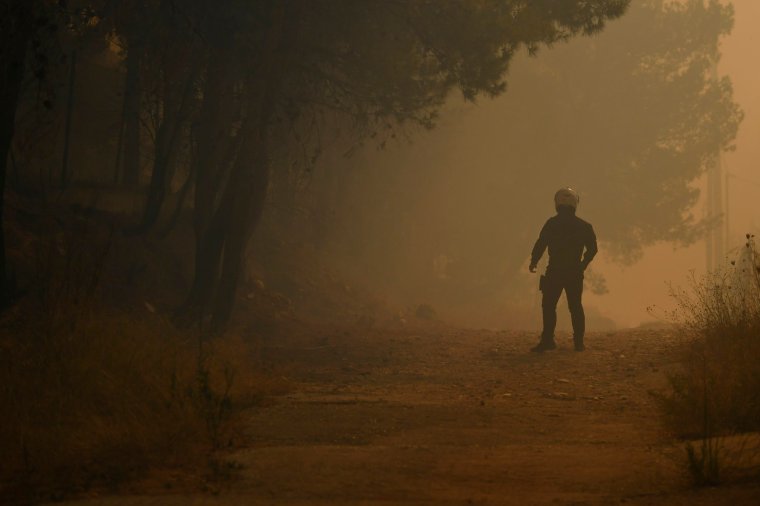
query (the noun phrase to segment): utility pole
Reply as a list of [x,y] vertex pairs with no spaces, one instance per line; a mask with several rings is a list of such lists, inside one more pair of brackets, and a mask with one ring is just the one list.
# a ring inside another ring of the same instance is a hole
[[729,185],[731,174],[726,168],[724,171],[724,218],[723,222],[724,226],[724,244],[726,255],[731,251],[731,239],[730,216],[730,198]]
[[[713,270],[713,230],[710,226],[705,237],[705,246],[706,272],[708,273]],[[712,217],[712,203],[711,170],[709,167],[706,174],[707,176],[706,201],[704,211],[705,220],[709,223]]]
[[[725,229],[727,225],[723,199],[724,195],[723,185],[724,181],[722,162],[722,156],[719,148],[715,155],[712,166],[707,169],[707,189],[706,216],[708,220],[720,220],[719,224],[709,228],[706,240],[706,272],[714,271],[724,263],[726,252],[726,244],[728,240],[728,235]],[[717,61],[715,61],[712,68],[712,78],[717,82],[718,77],[717,68]],[[726,183],[726,192],[728,187]]]
[[728,238],[726,231],[727,221],[724,204],[724,179],[721,155],[717,153],[714,162],[707,172],[707,192],[706,217],[710,220],[721,220],[716,225],[709,228],[706,240],[706,267],[709,272],[718,268],[724,263]]
[[62,160],[61,177],[61,186],[65,188],[68,185],[70,177],[69,164],[69,157],[71,130],[72,114],[74,105],[75,91],[75,84],[77,60],[77,54],[76,50],[72,50],[70,59],[69,78],[69,84],[66,115],[65,120],[64,143],[64,148]]

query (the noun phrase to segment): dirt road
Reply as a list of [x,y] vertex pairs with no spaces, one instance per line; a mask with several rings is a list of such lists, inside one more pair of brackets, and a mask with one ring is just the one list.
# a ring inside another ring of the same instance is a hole
[[685,505],[760,504],[760,488],[748,484],[700,490],[690,489],[683,462],[684,450],[663,429],[652,392],[665,388],[665,372],[675,361],[676,339],[665,330],[638,330],[588,335],[586,352],[574,353],[569,337],[560,338],[558,350],[541,355],[526,352],[536,338],[526,333],[403,328],[382,331],[332,330],[298,343],[271,343],[260,348],[261,359],[281,366],[295,386],[292,393],[277,399],[271,406],[250,411],[245,424],[247,447],[233,456],[241,465],[240,477],[219,495],[119,497],[82,501],[87,504],[130,505],[186,504],[209,505],[254,504],[288,505],[499,504],[652,504]]

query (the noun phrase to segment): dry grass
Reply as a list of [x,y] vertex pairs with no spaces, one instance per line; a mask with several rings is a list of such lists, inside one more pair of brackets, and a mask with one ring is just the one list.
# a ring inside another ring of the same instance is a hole
[[673,431],[683,438],[702,438],[701,450],[690,445],[689,465],[696,483],[713,484],[720,480],[722,464],[720,460],[721,452],[715,438],[760,430],[760,259],[755,249],[753,237],[748,235],[746,244],[739,259],[730,268],[712,274],[700,281],[695,280],[689,288],[673,291],[679,307],[676,316],[689,340],[683,357],[681,370],[670,377],[671,391],[663,400],[664,412]]
[[29,502],[72,496],[90,489],[116,489],[158,469],[184,468],[184,475],[200,476],[229,471],[219,464],[219,450],[234,443],[236,414],[262,396],[286,388],[282,381],[265,381],[265,375],[251,373],[250,350],[240,337],[230,336],[210,342],[200,340],[198,333],[180,334],[165,319],[143,307],[118,310],[104,306],[100,289],[103,267],[110,243],[107,231],[96,234],[92,230],[55,236],[36,251],[37,277],[23,301],[0,319],[0,408],[3,429],[0,434],[0,501]]

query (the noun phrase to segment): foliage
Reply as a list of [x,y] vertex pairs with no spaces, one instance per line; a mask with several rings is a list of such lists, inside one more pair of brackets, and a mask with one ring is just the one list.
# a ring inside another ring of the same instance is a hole
[[[78,168],[76,174],[101,181],[140,182],[140,171],[150,167],[150,182],[142,217],[134,232],[147,233],[159,222],[177,173],[187,177],[173,215],[177,215],[191,189],[195,188],[196,278],[181,315],[210,316],[219,325],[229,317],[248,237],[261,213],[272,170],[289,172],[288,166],[270,165],[272,152],[283,145],[285,151],[298,150],[301,143],[309,143],[313,161],[321,149],[321,129],[339,122],[351,125],[354,140],[391,136],[403,124],[433,127],[438,111],[452,91],[459,90],[468,101],[481,95],[493,97],[505,91],[505,75],[515,52],[523,46],[533,53],[541,46],[602,30],[607,20],[622,16],[629,0],[544,0],[533,2],[510,0],[465,0],[405,2],[334,0],[270,0],[261,2],[196,0],[180,3],[165,0],[95,1],[83,0],[57,6],[61,18],[70,20],[53,32],[67,52],[78,49],[77,72],[92,80],[93,68],[118,76],[125,67],[121,119],[110,106],[111,118],[96,128],[94,115],[79,115],[89,123],[81,129],[71,154],[81,160],[102,160],[114,148],[116,165],[97,163],[97,170]],[[26,167],[23,179],[41,184],[57,183],[54,157],[43,162],[52,167]],[[99,88],[120,92],[106,75],[98,76]],[[54,128],[44,140],[50,144],[66,142]],[[75,109],[88,109],[75,100]],[[75,85],[72,91],[87,91]]]
[[359,2],[340,0],[304,2],[297,13],[299,20],[293,30],[295,37],[285,43],[286,63],[294,63],[285,76],[286,88],[281,97],[286,114],[291,118],[314,106],[347,113],[357,124],[369,127],[392,127],[404,121],[412,121],[428,127],[433,125],[438,110],[452,90],[460,90],[466,99],[473,100],[479,95],[496,96],[506,90],[505,75],[516,51],[523,46],[534,52],[539,46],[567,39],[577,33],[592,34],[602,29],[606,20],[622,14],[628,2],[616,0],[590,2],[562,1],[521,2],[505,0],[426,2]]
[[[732,9],[715,2],[692,1],[681,4],[656,1],[639,3],[604,43],[590,44],[588,59],[582,61],[578,80],[566,80],[566,105],[571,116],[599,118],[593,122],[572,121],[565,126],[574,130],[577,139],[593,139],[594,148],[587,141],[579,145],[560,143],[562,150],[568,156],[563,173],[572,177],[589,195],[586,213],[591,214],[615,256],[627,261],[636,260],[644,246],[659,241],[690,243],[699,238],[704,226],[690,214],[699,194],[690,184],[715,162],[719,152],[730,148],[742,116],[733,99],[729,77],[716,78],[712,72],[719,59],[718,42],[732,27]],[[628,41],[635,39],[637,44],[629,44],[625,51],[614,50],[616,43]],[[589,79],[593,67],[603,69],[601,78]],[[566,77],[568,69],[560,63],[558,78]],[[645,25],[649,33],[645,36],[635,29]],[[561,160],[553,160],[551,165],[560,166]]]
[[[511,66],[508,92],[483,108],[462,107],[454,98],[448,102],[438,131],[417,137],[410,146],[397,145],[380,153],[367,149],[346,162],[335,155],[314,173],[312,187],[325,192],[311,210],[315,228],[331,216],[348,217],[323,231],[339,254],[376,272],[377,279],[407,279],[409,283],[399,290],[425,298],[429,287],[458,304],[474,300],[504,300],[504,286],[513,285],[517,294],[523,289],[518,275],[542,222],[553,212],[551,197],[558,187],[569,184],[581,190],[580,216],[592,222],[602,243],[602,254],[626,263],[635,261],[645,247],[661,240],[681,245],[698,239],[708,223],[690,215],[699,195],[694,183],[722,150],[730,149],[742,115],[733,99],[729,78],[714,79],[711,68],[718,60],[719,39],[731,30],[732,9],[719,3],[642,1],[632,3],[625,16],[592,37],[580,37],[539,53],[539,58],[516,58]],[[449,275],[441,282],[433,269],[435,258],[448,257]]]
[[[406,123],[431,127],[441,105],[452,90],[459,89],[469,101],[480,95],[494,96],[504,91],[504,75],[515,50],[526,45],[530,50],[578,34],[599,32],[606,20],[622,14],[628,2],[619,0],[601,0],[594,2],[514,2],[505,0],[432,2],[359,2],[339,1],[241,3],[227,1],[199,26],[206,36],[208,64],[205,72],[199,118],[203,125],[197,137],[195,223],[198,237],[196,279],[183,315],[211,313],[214,324],[226,321],[239,277],[240,263],[249,234],[261,215],[271,172],[277,173],[281,166],[269,164],[274,146],[298,144],[299,138],[291,132],[298,126],[306,132],[301,136],[320,145],[319,132],[326,120],[339,117],[350,123],[357,138],[393,135],[393,130]],[[221,136],[229,157],[212,143]],[[218,111],[226,107],[233,112],[222,115]]]

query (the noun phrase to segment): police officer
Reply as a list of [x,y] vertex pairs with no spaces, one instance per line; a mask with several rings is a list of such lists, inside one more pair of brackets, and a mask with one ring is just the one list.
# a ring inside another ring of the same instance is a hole
[[556,326],[556,305],[563,290],[565,291],[572,322],[575,351],[584,351],[585,317],[582,302],[584,271],[597,253],[596,237],[591,224],[579,218],[575,215],[579,200],[579,194],[571,188],[562,188],[555,193],[554,200],[557,214],[549,219],[543,227],[532,251],[529,269],[531,273],[535,273],[538,262],[548,246],[549,260],[545,275],[541,276],[540,287],[542,294],[543,329],[539,343],[530,351],[539,352],[555,349],[554,331]]

